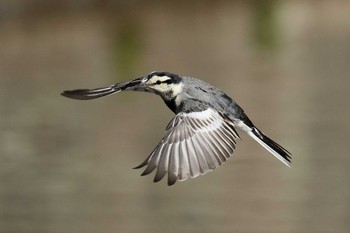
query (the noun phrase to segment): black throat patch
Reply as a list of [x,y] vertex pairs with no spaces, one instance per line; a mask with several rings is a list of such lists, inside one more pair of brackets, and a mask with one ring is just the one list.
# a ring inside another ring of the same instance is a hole
[[176,114],[182,109],[183,103],[181,102],[178,106],[176,102],[176,97],[173,98],[168,100],[164,99],[163,99],[165,103],[171,111],[175,113]]

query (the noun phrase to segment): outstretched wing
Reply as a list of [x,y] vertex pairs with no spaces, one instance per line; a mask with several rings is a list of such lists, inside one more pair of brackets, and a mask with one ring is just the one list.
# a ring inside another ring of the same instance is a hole
[[176,115],[167,126],[165,136],[145,161],[135,168],[141,168],[148,165],[142,175],[147,175],[156,169],[156,174],[153,182],[159,182],[168,172],[168,185],[173,185],[178,180],[182,181],[189,178],[193,178],[213,170],[227,160],[231,155],[235,149],[236,139],[240,137],[234,128],[234,123],[223,115],[212,109],[208,108],[207,110],[201,112],[185,113],[181,112]]

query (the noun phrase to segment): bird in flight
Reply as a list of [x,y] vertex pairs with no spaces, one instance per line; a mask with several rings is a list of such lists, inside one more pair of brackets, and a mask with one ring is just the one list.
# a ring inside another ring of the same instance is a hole
[[98,98],[123,91],[140,91],[153,93],[159,95],[175,115],[167,126],[165,135],[148,157],[136,169],[146,167],[141,176],[147,175],[156,170],[154,182],[159,182],[167,173],[169,186],[173,185],[177,180],[182,181],[202,175],[213,170],[230,158],[236,147],[236,141],[240,138],[236,129],[245,132],[279,160],[289,167],[291,162],[291,153],[261,132],[251,121],[240,106],[226,94],[217,88],[199,79],[183,76],[168,72],[153,72],[143,77],[101,88],[68,90],[63,92],[62,96],[80,100],[88,100]]

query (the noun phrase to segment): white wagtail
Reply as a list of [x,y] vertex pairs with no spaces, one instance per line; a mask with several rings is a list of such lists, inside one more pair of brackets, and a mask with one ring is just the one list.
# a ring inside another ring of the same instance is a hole
[[262,133],[251,121],[240,106],[227,95],[215,87],[201,80],[190,77],[184,77],[168,72],[152,72],[146,76],[129,81],[115,84],[107,87],[92,89],[79,89],[62,92],[63,96],[75,99],[84,100],[94,99],[122,91],[141,91],[154,93],[162,97],[165,103],[176,115],[167,126],[165,136],[151,153],[145,161],[135,168],[147,167],[141,175],[147,175],[156,169],[154,182],[159,182],[168,172],[168,185],[173,185],[177,180],[182,181],[202,175],[213,170],[227,160],[235,150],[236,141],[239,137],[236,128],[244,131],[284,164],[288,166],[291,161],[291,153]]

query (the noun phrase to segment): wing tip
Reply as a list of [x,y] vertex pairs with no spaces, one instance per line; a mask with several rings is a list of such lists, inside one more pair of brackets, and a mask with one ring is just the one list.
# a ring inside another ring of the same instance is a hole
[[162,176],[160,176],[156,174],[153,180],[154,183],[156,183],[160,181],[164,176],[165,174]]
[[178,180],[176,178],[174,179],[168,179],[167,185],[169,186],[173,186],[176,182]]
[[132,168],[133,169],[139,169],[147,165],[148,163],[148,159],[150,158],[148,158],[145,160],[140,164]]
[[62,96],[73,99],[80,100],[87,100],[92,99],[97,97],[91,96],[89,94],[89,89],[77,89],[75,90],[66,90],[60,93],[61,95]]
[[77,95],[74,95],[74,91],[72,90],[66,90],[62,92],[61,91],[60,95],[65,97],[72,98],[73,97]]

